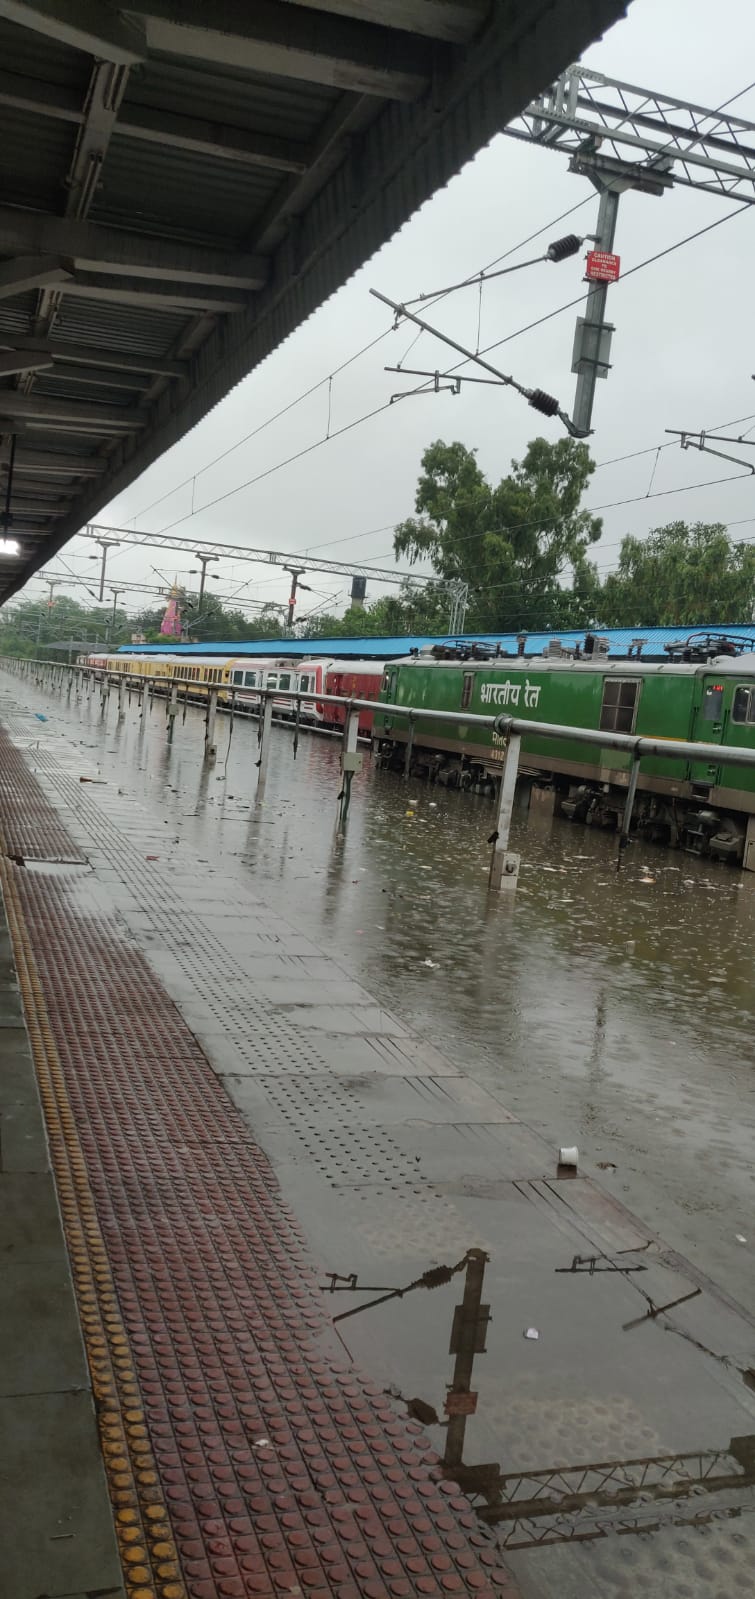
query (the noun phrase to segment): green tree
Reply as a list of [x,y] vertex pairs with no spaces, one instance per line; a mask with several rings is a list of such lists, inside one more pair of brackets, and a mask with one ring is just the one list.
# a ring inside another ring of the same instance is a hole
[[58,594],[49,602],[47,596],[24,600],[0,611],[0,654],[31,657],[38,654],[45,658],[56,658],[56,644],[60,646],[60,654],[78,653],[75,645],[93,649],[104,646],[106,642],[114,647],[130,638],[133,625],[123,610],[116,609],[114,618],[111,606],[85,606],[68,596]]
[[[214,594],[205,591],[200,608],[197,596],[180,589],[179,600],[182,623],[189,639],[194,642],[240,642],[279,637],[283,630],[283,621],[280,609],[275,606],[265,606],[258,616],[251,617],[241,610],[226,608]],[[133,632],[143,633],[148,642],[164,642],[160,629],[168,602],[163,602],[160,606],[144,610],[132,619],[131,628]]]
[[390,637],[407,633],[447,633],[450,604],[447,588],[443,583],[419,585],[406,580],[401,585],[398,593],[382,597],[363,607],[351,606],[341,618],[327,612],[312,616],[307,623],[301,636],[307,639],[330,637]]
[[630,626],[671,626],[710,623],[746,623],[752,619],[755,605],[755,549],[752,545],[732,542],[723,523],[697,523],[691,526],[680,520],[654,530],[643,540],[628,535],[622,542],[617,571],[606,578],[601,599],[602,618],[607,625]]
[[594,587],[596,580],[585,555],[602,531],[602,521],[579,507],[594,467],[586,445],[569,437],[552,444],[539,437],[531,442],[521,462],[513,461],[511,473],[494,486],[484,476],[473,452],[460,443],[435,442],[424,452],[414,505],[419,516],[400,523],[394,534],[394,554],[414,562],[428,558],[441,578],[465,580],[471,590],[467,626],[486,631],[515,630],[564,625],[565,594],[564,579],[579,573],[583,589]]

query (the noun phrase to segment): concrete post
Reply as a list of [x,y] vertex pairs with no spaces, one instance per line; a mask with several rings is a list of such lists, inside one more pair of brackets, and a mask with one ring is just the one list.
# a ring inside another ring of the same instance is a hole
[[215,733],[215,727],[218,697],[218,691],[216,687],[209,690],[205,727],[204,760],[208,762],[214,761],[216,756]]
[[270,694],[264,693],[259,725],[260,755],[257,763],[258,771],[258,780],[256,794],[256,798],[261,798],[266,782],[270,750],[273,710],[273,701]]
[[489,889],[495,891],[516,892],[520,860],[519,855],[509,851],[508,847],[520,755],[521,735],[509,731],[507,741],[499,792],[496,825],[493,836],[493,853],[490,866]]

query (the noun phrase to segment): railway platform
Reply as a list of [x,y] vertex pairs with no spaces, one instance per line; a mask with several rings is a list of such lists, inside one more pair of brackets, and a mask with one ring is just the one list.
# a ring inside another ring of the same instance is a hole
[[[245,1599],[245,1595],[386,1599],[454,1594],[490,1599],[647,1595],[709,1596],[747,1590],[755,1545],[755,1327],[741,1308],[588,1179],[557,1171],[556,1153],[516,1119],[493,1089],[427,1043],[379,1004],[330,955],[262,900],[251,876],[230,873],[171,838],[159,806],[107,780],[107,767],[38,716],[26,692],[0,686],[0,879],[9,933],[4,947],[1,1183],[11,1195],[22,1274],[5,1282],[27,1352],[7,1368],[0,1417],[17,1408],[15,1465],[5,1475],[3,1513],[16,1501],[8,1599],[83,1599],[96,1593],[138,1599]],[[468,1380],[458,1381],[463,1265],[471,1254],[486,1264]],[[52,1450],[54,1396],[77,1409],[81,1425]],[[468,1415],[463,1457],[448,1450],[455,1418]],[[53,1172],[63,1234],[51,1199]]]

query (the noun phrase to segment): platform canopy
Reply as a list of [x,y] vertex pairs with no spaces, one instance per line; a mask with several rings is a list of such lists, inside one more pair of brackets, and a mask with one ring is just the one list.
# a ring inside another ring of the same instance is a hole
[[626,0],[136,0],[0,0],[0,513],[10,504],[5,536],[18,542],[17,555],[0,546],[0,603],[258,364],[603,30],[625,14]]

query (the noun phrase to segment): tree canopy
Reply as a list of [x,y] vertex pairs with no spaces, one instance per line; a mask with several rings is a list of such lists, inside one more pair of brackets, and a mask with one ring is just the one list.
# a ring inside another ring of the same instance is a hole
[[752,619],[755,602],[755,546],[731,541],[723,524],[698,522],[691,526],[680,520],[652,531],[643,541],[629,535],[622,542],[617,572],[608,575],[602,589],[601,610],[606,624],[632,626],[694,625],[701,622],[744,623]]
[[591,544],[599,538],[603,523],[580,505],[594,467],[586,444],[567,437],[554,444],[538,437],[531,442],[521,462],[513,461],[511,472],[495,486],[486,479],[473,452],[459,442],[436,441],[424,452],[415,501],[417,516],[400,523],[394,533],[396,558],[428,559],[443,580],[462,580],[469,585],[470,606],[468,615],[480,631],[532,629],[564,624],[565,578],[571,576],[582,601],[597,587],[597,577],[586,556]]

